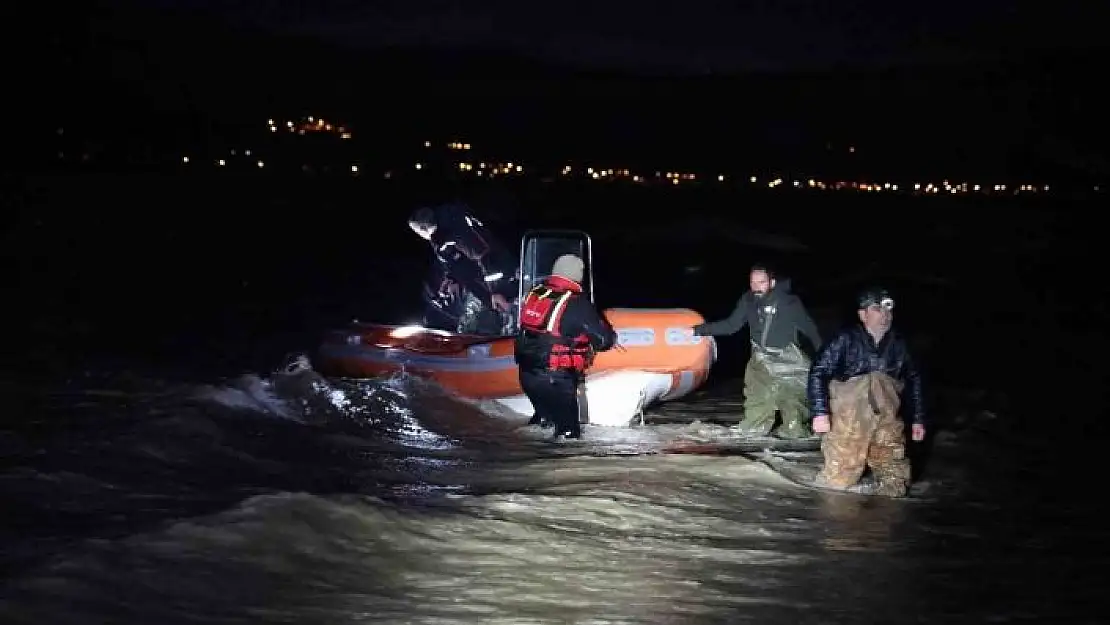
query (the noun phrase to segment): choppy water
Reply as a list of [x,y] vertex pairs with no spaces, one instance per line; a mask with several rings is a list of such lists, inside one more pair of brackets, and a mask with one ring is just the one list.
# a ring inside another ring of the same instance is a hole
[[1008,433],[1005,417],[976,409],[958,396],[951,404],[964,413],[936,436],[913,498],[902,500],[812,490],[785,478],[816,469],[815,454],[684,455],[658,453],[680,441],[726,441],[728,429],[706,421],[735,410],[733,388],[666,407],[656,416],[699,417],[703,421],[610,431],[588,428],[585,443],[550,445],[517,417],[454,399],[414,378],[326,383],[312,377],[247,376],[211,387],[116,376],[75,381],[66,389],[9,389],[0,491],[3,497],[0,620],[5,623],[301,623],[871,623],[1098,622],[1100,590],[1090,585],[1108,545],[1097,519],[1083,514],[1081,491],[1051,480],[1049,456],[1025,453],[1031,442]]

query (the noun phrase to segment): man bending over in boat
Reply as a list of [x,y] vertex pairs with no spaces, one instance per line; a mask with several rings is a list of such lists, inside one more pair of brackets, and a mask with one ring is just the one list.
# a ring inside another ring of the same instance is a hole
[[545,419],[555,426],[554,438],[581,438],[577,390],[596,352],[610,350],[616,344],[616,333],[588,299],[582,296],[583,261],[577,256],[568,253],[555,260],[551,276],[532,289],[521,304],[521,327],[515,342],[515,354],[521,386],[533,405],[534,415],[531,424],[541,424]]
[[856,485],[866,466],[871,468],[878,486],[877,494],[900,497],[906,494],[911,468],[905,452],[905,423],[899,417],[901,394],[905,386],[912,404],[912,439],[916,441],[924,440],[925,428],[921,377],[903,338],[892,329],[894,301],[884,289],[873,289],[864,292],[857,298],[859,323],[840,332],[821,350],[809,374],[808,393],[812,409],[814,431],[825,434],[821,446],[825,464],[816,477],[816,484],[827,488],[848,489]]
[[732,313],[724,320],[697,325],[692,329],[696,336],[718,336],[735,334],[745,325],[749,326],[752,350],[744,375],[744,417],[736,427],[740,434],[747,436],[766,436],[771,432],[776,420],[776,411],[781,414],[782,424],[773,434],[782,438],[801,438],[810,436],[806,398],[806,378],[810,364],[809,357],[798,346],[798,333],[805,335],[816,349],[820,347],[821,340],[815,324],[798,297],[790,292],[790,280],[777,280],[773,272],[763,265],[755,265],[749,272],[749,291],[742,295]]
[[[436,286],[426,285],[423,294],[430,308],[426,323],[437,318],[441,320],[437,325],[445,325],[444,321],[457,317],[458,322],[442,329],[454,332],[493,335],[503,334],[509,318],[510,300],[515,293],[516,263],[479,220],[471,214],[464,204],[450,203],[432,208],[418,208],[409,218],[409,226],[416,234],[430,243],[439,267]],[[449,314],[453,307],[455,314]]]

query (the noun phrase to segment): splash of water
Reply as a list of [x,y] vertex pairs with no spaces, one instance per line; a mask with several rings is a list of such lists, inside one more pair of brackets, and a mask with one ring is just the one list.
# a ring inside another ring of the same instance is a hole
[[[815,454],[661,455],[676,442],[719,443],[731,437],[728,428],[703,421],[625,429],[589,428],[582,443],[553,447],[519,417],[454,398],[433,384],[406,376],[370,381],[326,380],[309,372],[249,375],[222,384],[154,393],[88,393],[56,409],[87,426],[58,438],[21,442],[24,452],[0,483],[5,500],[35,524],[7,526],[4,545],[28,545],[21,557],[8,547],[0,609],[12,623],[47,623],[77,620],[122,623],[331,623],[344,621],[434,623],[701,623],[737,621],[855,623],[909,610],[922,621],[958,611],[978,620],[1068,614],[1048,609],[1048,593],[1014,578],[1013,540],[1027,529],[998,522],[998,501],[968,500],[942,470],[927,479],[929,499],[902,501],[816,491],[797,484],[789,471],[814,466]],[[1021,555],[1023,562],[1055,561],[1061,543],[1043,539]],[[968,578],[987,580],[977,585],[980,605],[968,608]],[[710,401],[732,411],[727,401],[700,397],[684,408],[693,413]],[[939,447],[953,459],[959,452],[958,436]],[[1001,588],[1023,588],[1003,602]],[[1069,590],[1055,589],[1052,604]]]

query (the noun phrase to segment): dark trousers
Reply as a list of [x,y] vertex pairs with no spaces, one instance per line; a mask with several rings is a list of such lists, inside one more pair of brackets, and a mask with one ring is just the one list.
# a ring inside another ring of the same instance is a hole
[[578,375],[567,372],[537,371],[520,369],[519,378],[522,388],[533,405],[536,414],[552,422],[555,426],[555,431],[570,437],[581,437],[577,395]]

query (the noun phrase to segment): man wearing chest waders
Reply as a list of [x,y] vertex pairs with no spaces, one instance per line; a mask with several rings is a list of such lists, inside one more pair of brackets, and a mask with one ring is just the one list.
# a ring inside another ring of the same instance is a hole
[[821,347],[821,340],[815,324],[799,298],[790,291],[790,280],[778,280],[772,271],[761,265],[755,265],[749,272],[749,291],[742,295],[732,313],[726,319],[697,325],[693,329],[696,336],[719,336],[736,334],[743,326],[748,325],[751,341],[751,354],[744,375],[744,417],[736,427],[740,434],[746,436],[766,436],[771,433],[776,421],[776,413],[781,416],[782,424],[773,432],[776,437],[793,439],[811,436],[806,391],[810,360],[798,345],[798,334],[806,335],[815,348]]

